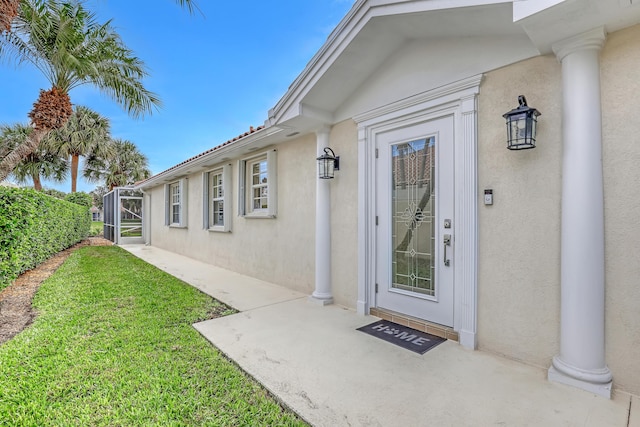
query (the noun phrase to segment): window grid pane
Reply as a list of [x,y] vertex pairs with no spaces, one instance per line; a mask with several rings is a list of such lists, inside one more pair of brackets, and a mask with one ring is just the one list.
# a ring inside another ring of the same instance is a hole
[[171,196],[171,210],[172,214],[171,217],[171,223],[176,224],[180,224],[180,187],[179,183],[171,184],[170,190]]
[[210,173],[210,178],[209,182],[211,198],[209,207],[210,209],[210,224],[213,226],[224,226],[224,201],[223,178],[222,170],[219,172],[214,172]]
[[251,180],[252,184],[251,197],[251,202],[252,210],[264,210],[268,209],[268,189],[267,166],[267,159],[262,159],[251,164]]

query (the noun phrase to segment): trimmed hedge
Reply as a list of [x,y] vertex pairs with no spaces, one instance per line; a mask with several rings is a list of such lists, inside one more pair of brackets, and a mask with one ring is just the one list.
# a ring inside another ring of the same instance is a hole
[[35,267],[55,254],[86,238],[89,232],[91,221],[90,211],[87,207],[55,198],[31,189],[8,188],[0,186],[0,290],[7,286],[22,273]]
[[80,205],[85,206],[90,209],[93,204],[93,197],[87,193],[83,192],[76,192],[74,193],[70,193],[65,196],[64,200]]

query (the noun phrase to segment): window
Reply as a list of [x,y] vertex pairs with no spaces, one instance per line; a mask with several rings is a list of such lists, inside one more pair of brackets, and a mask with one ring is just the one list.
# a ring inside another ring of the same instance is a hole
[[250,170],[251,192],[250,198],[251,210],[255,212],[263,211],[268,209],[268,182],[267,163],[267,159],[265,158],[250,163]]
[[171,205],[171,224],[180,224],[180,187],[179,183],[175,183],[170,185]]
[[222,231],[227,232],[231,231],[230,225],[231,223],[230,205],[231,189],[231,165],[226,165],[221,169],[203,173],[203,190],[204,196],[203,205],[204,209],[203,214],[203,228],[213,231]]
[[276,151],[272,150],[262,155],[241,161],[239,169],[240,171],[240,185],[239,210],[242,216],[251,217],[273,218],[276,214]]
[[187,179],[181,179],[181,180],[165,185],[165,225],[175,227],[186,227],[187,225],[186,218],[187,220],[187,206],[186,202],[187,196]]
[[222,172],[211,174],[210,179],[211,199],[211,203],[210,210],[211,208],[210,224],[213,226],[224,226],[224,201],[223,178]]

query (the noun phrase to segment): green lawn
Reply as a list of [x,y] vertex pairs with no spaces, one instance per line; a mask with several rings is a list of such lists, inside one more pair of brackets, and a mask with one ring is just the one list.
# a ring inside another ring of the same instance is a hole
[[103,230],[104,222],[100,221],[92,221],[91,224],[89,235],[92,236],[97,236],[102,234]]
[[40,313],[33,325],[14,338],[0,346],[0,425],[21,426],[278,426],[305,425],[295,414],[282,408],[268,393],[224,357],[192,328],[191,323],[211,317],[213,313],[228,314],[229,309],[193,288],[136,258],[116,246],[91,246],[75,251],[61,268],[42,285],[33,303]]

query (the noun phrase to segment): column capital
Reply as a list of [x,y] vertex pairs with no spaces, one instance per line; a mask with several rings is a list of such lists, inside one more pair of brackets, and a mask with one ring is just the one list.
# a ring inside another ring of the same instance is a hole
[[561,61],[568,55],[575,52],[585,50],[601,50],[604,45],[606,37],[606,32],[604,27],[599,27],[594,29],[557,42],[551,46],[559,61]]
[[330,125],[323,125],[318,128],[315,131],[316,136],[327,136],[329,135],[332,128],[332,126]]

